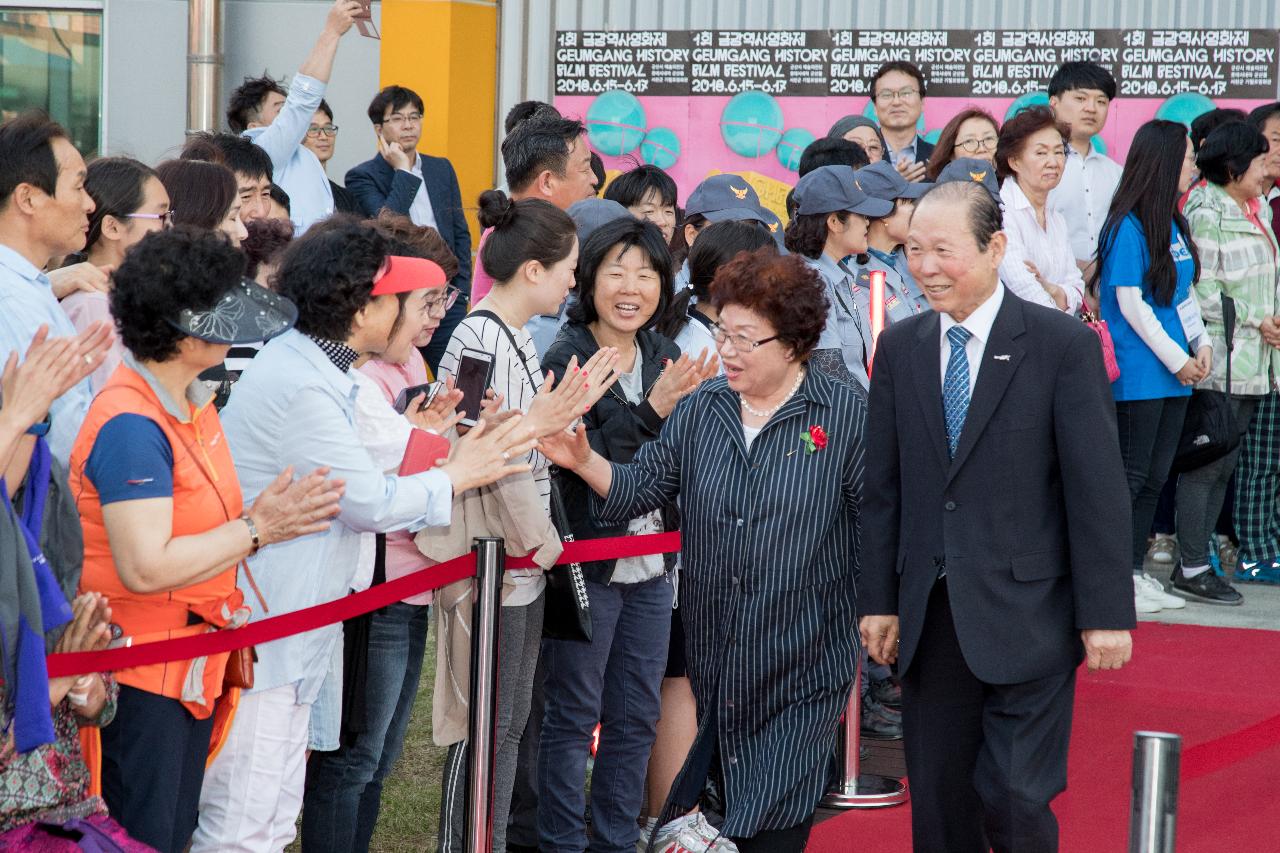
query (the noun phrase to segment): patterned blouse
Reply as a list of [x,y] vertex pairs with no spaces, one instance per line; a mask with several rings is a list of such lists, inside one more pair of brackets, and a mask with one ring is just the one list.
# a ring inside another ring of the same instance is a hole
[[79,734],[80,725],[106,726],[115,716],[118,687],[113,677],[103,674],[107,690],[107,702],[96,720],[86,721],[79,717],[68,699],[64,698],[52,711],[56,740],[24,754],[16,753],[11,734],[12,719],[6,707],[4,686],[0,683],[0,729],[3,739],[0,743],[0,834],[37,820],[58,824],[71,819],[108,814],[102,798],[88,795],[90,774],[82,755]]

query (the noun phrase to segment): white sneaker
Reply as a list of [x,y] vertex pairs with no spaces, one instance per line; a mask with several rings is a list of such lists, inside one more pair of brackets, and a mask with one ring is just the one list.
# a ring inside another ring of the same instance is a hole
[[1138,614],[1151,614],[1156,613],[1163,609],[1162,601],[1156,598],[1156,592],[1145,582],[1146,574],[1142,575],[1134,575],[1135,609]]
[[1149,550],[1152,561],[1158,564],[1172,564],[1174,560],[1176,543],[1173,537],[1165,535],[1156,535]]
[[1153,594],[1154,598],[1158,601],[1163,609],[1180,609],[1185,607],[1186,601],[1182,598],[1167,592],[1162,583],[1151,575],[1144,572],[1140,577]]

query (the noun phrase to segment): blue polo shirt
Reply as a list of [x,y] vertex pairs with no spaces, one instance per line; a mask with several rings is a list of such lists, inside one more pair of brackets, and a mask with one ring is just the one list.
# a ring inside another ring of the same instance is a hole
[[1113,385],[1113,396],[1118,401],[1142,400],[1187,396],[1191,394],[1191,388],[1180,383],[1175,374],[1171,373],[1128,323],[1120,311],[1116,295],[1116,287],[1140,287],[1143,299],[1151,308],[1168,336],[1186,350],[1188,343],[1177,309],[1178,304],[1191,297],[1194,264],[1186,238],[1175,225],[1173,229],[1170,248],[1177,269],[1177,286],[1173,300],[1167,305],[1157,304],[1147,278],[1150,263],[1145,237],[1135,216],[1131,214],[1117,228],[1114,239],[1102,262],[1100,282],[1101,318],[1108,323],[1121,373]]

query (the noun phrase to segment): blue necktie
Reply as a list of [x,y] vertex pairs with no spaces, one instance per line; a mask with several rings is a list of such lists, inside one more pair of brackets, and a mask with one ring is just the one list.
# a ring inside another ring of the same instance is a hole
[[950,456],[954,458],[969,406],[970,398],[969,364],[965,346],[972,333],[963,326],[955,325],[948,330],[947,337],[951,347],[943,386],[943,404]]

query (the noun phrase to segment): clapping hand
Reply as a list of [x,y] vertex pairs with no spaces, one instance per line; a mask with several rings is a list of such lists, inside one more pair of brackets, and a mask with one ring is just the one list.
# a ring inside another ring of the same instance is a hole
[[537,443],[534,434],[524,421],[528,420],[517,413],[498,426],[490,427],[487,421],[481,420],[464,437],[454,444],[447,459],[438,460],[437,465],[451,480],[455,494],[490,484],[513,474],[530,472],[532,467],[524,460]]
[[263,546],[327,530],[331,519],[339,513],[339,503],[345,488],[345,481],[327,479],[330,468],[318,468],[309,475],[294,481],[291,465],[262,491],[247,512],[258,532],[260,543]]
[[900,159],[895,167],[902,177],[909,182],[918,182],[924,179],[926,172],[926,164],[920,162],[908,161]]
[[[111,638],[110,622],[112,613],[107,597],[95,592],[88,592],[76,597],[72,604],[73,619],[65,628],[54,649],[55,653],[70,653],[86,651],[97,651],[107,648]],[[49,679],[49,697],[51,705],[56,705],[74,689],[73,700],[80,705],[79,711],[83,716],[92,717],[98,715],[106,700],[106,691],[100,675],[91,674],[79,676],[66,676]]]
[[1028,270],[1045,291],[1051,296],[1060,310],[1066,310],[1067,302],[1065,290],[1061,287],[1049,281],[1043,276],[1034,263],[1029,260],[1024,260],[1024,264]]
[[76,385],[100,365],[112,340],[110,328],[104,321],[92,325],[76,337],[49,338],[48,326],[40,326],[33,337],[22,363],[17,364],[17,352],[11,352],[0,377],[0,388],[7,417],[15,418],[24,430],[44,417],[53,401]]
[[704,347],[697,360],[691,359],[687,353],[683,353],[675,362],[669,360],[660,377],[649,393],[648,401],[658,415],[664,418],[668,416],[680,399],[692,393],[702,382],[718,374],[718,359]]
[[571,423],[590,409],[617,379],[618,351],[613,348],[601,348],[579,370],[576,356],[571,358],[566,367],[564,376],[558,385],[553,386],[555,376],[549,371],[537,395],[528,407],[527,422],[536,437],[541,438],[565,430]]

